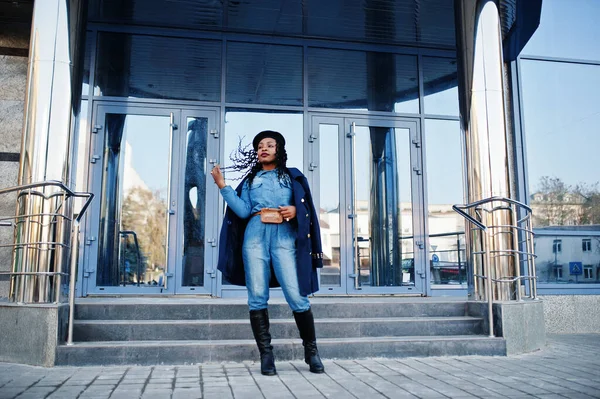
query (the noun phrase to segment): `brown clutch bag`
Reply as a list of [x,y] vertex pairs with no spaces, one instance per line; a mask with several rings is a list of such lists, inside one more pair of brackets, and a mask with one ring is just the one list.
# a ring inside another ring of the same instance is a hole
[[260,216],[261,222],[266,223],[271,223],[278,224],[283,222],[283,217],[280,212],[279,209],[273,208],[262,208],[260,212]]

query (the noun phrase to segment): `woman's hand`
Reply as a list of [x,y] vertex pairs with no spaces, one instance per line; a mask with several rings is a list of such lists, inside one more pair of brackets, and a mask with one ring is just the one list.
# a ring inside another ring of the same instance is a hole
[[226,186],[224,178],[219,166],[220,165],[216,165],[212,170],[210,173],[213,178],[219,189],[221,189]]
[[279,208],[280,212],[286,221],[288,221],[296,217],[296,207],[292,205],[290,206],[279,206]]

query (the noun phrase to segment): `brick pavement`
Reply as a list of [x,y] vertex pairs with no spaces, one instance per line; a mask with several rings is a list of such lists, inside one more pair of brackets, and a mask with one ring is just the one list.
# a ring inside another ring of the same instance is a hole
[[276,399],[351,398],[512,398],[577,399],[600,398],[600,334],[549,336],[547,347],[540,352],[508,357],[485,357],[481,356],[343,360],[325,360],[326,374],[312,375],[305,364],[299,361],[277,363],[278,375],[272,378],[260,375],[258,364],[253,362],[209,364],[190,366],[162,366],[66,367],[46,368],[0,363],[0,398],[105,399],[152,399],[232,398],[239,399],[270,398]]

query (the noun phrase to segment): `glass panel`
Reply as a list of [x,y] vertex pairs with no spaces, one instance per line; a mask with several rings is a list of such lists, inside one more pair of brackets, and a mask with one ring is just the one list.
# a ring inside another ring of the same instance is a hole
[[86,35],[85,52],[83,61],[82,82],[82,96],[89,96],[89,81],[91,76],[90,71],[91,60],[95,46],[92,33],[87,31]]
[[211,0],[151,0],[91,0],[89,7],[89,19],[94,21],[111,22],[139,25],[170,26],[179,28],[184,27],[203,29],[218,29],[222,27],[223,2]]
[[[530,201],[533,211],[533,224],[536,235],[569,236],[600,234],[600,172],[597,166],[597,150],[600,146],[600,115],[597,104],[600,104],[600,66],[550,62],[521,60],[524,129],[527,143],[526,148]],[[547,275],[549,267],[563,265],[563,281],[581,283],[582,279],[569,277],[569,263],[576,262],[587,264],[588,253],[583,254],[581,241],[573,242],[565,239],[562,244],[562,255],[556,258],[552,255],[546,256],[546,238],[539,237],[536,249],[537,254],[536,265],[539,276]],[[595,258],[596,265],[600,263],[599,252],[594,249],[591,253]],[[540,282],[548,281],[540,276]]]
[[466,273],[465,226],[464,219],[452,210],[452,205],[464,203],[464,199],[462,159],[462,145],[460,125],[458,121],[432,120],[426,120],[424,128],[426,147],[426,155],[428,206],[429,247],[432,284],[459,284],[466,283]]
[[97,285],[102,286],[132,285],[139,286],[155,286],[163,284],[166,267],[167,231],[167,205],[169,178],[170,132],[170,118],[166,116],[152,116],[113,114],[107,114],[105,121],[101,213]]
[[309,106],[327,108],[415,113],[419,113],[418,86],[418,78],[416,57],[385,53],[309,48],[308,53],[308,74]]
[[[89,0],[89,20],[101,22],[210,30],[292,35],[364,41],[386,44],[398,44],[421,45],[451,48],[455,47],[455,35],[453,2],[448,0],[434,0],[406,1],[384,0],[362,2],[342,0],[321,1],[317,0],[293,1],[271,0],[234,1],[195,0]],[[222,17],[226,3],[226,17]],[[226,27],[222,27],[225,18]]]
[[[75,191],[87,191],[87,163],[89,163],[88,156],[90,143],[87,141],[90,135],[88,121],[88,106],[89,102],[86,99],[81,102],[81,107],[80,112],[77,118],[77,130],[75,135],[74,133],[74,141],[73,146],[78,149],[74,152],[72,162],[75,167],[72,171],[75,177]],[[79,212],[85,202],[85,199],[76,197],[73,199],[74,209],[75,212]]]
[[306,27],[308,36],[351,39],[381,43],[412,43],[454,47],[455,43],[453,2],[445,0],[408,1],[383,0],[363,2],[340,0],[307,0],[306,5],[308,11],[306,17]]
[[429,114],[448,115],[459,115],[457,77],[457,67],[455,59],[445,58],[423,57],[423,69],[424,91],[424,103],[425,113]]
[[[600,235],[598,229],[590,227],[591,236],[574,235],[569,227],[565,227],[563,232],[559,232],[550,235],[542,229],[536,229],[535,241],[536,265],[536,273],[539,283],[550,283],[557,284],[577,283],[581,284],[592,283],[596,284],[600,283]],[[584,241],[587,245],[581,245]]]
[[266,32],[270,34],[275,33],[298,34],[302,33],[302,28],[303,18],[302,9],[303,5],[301,1],[263,0],[253,0],[251,1],[229,1],[227,9],[227,25],[230,30],[255,31]]
[[411,182],[410,131],[405,129],[357,126],[355,140],[356,195],[355,206],[357,216],[358,252],[358,273],[361,286],[393,286],[414,285],[414,265]]
[[523,55],[532,55],[552,57],[600,60],[600,43],[596,38],[600,36],[600,26],[597,21],[600,14],[600,3],[596,0],[543,0],[540,24],[522,52]]
[[341,228],[340,212],[339,149],[339,126],[335,124],[319,124],[319,131],[318,135],[320,144],[319,162],[320,178],[320,223],[321,235],[324,257],[324,266],[320,273],[322,286],[341,286],[340,248],[341,242],[340,238]]
[[199,117],[188,117],[186,121],[187,129],[187,140],[185,157],[184,220],[183,281],[182,286],[204,286],[205,220],[206,176],[206,159],[207,149],[208,119]]
[[303,106],[303,100],[303,64],[301,47],[245,43],[227,42],[227,60],[226,101],[231,102],[253,104],[289,105]]
[[99,33],[95,88],[94,95],[101,96],[114,96],[140,98],[173,99],[211,101],[219,101],[221,89],[221,41],[134,35],[115,33]]
[[[277,112],[237,109],[227,109],[225,119],[224,146],[224,158],[221,164],[226,167],[232,164],[230,157],[238,148],[241,139],[242,146],[251,146],[252,140],[257,133],[264,130],[274,130],[280,132],[286,140],[286,151],[288,156],[287,167],[295,167],[303,171],[303,113]],[[225,170],[224,175],[226,183],[236,189],[244,175],[243,173]],[[225,280],[222,284],[229,284]]]
[[[238,148],[241,139],[242,146],[251,145],[253,137],[262,130],[274,130],[280,132],[286,140],[286,151],[288,156],[287,167],[296,167],[303,172],[303,148],[304,144],[303,133],[303,113],[259,111],[261,110],[227,109],[225,119],[224,158],[222,164],[227,167],[232,164],[230,157]],[[240,172],[225,171],[224,176],[227,184],[235,188],[243,176]]]

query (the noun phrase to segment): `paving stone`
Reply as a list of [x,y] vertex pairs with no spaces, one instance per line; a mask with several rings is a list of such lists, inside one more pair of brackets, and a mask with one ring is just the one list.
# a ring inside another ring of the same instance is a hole
[[148,390],[148,389],[143,392],[143,393],[141,397],[143,399],[161,399],[170,398],[172,393],[171,389],[152,389]]
[[202,397],[202,392],[200,388],[199,387],[197,388],[176,388],[173,392],[173,394],[172,399],[201,399]]
[[148,390],[165,389],[172,389],[172,384],[170,383],[164,384],[166,383],[159,384],[149,383],[146,385],[146,389]]
[[83,386],[62,386],[45,399],[69,399],[73,398],[73,399],[77,398],[80,394],[86,388]]
[[110,397],[110,399],[137,399],[141,397],[141,391],[120,391],[118,392],[114,392]]
[[25,389],[26,388],[6,388],[2,387],[4,388],[0,388],[1,397],[3,398],[10,399],[14,398],[21,394]]

